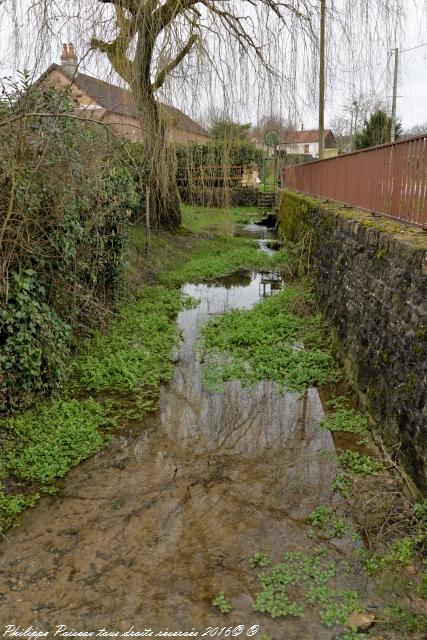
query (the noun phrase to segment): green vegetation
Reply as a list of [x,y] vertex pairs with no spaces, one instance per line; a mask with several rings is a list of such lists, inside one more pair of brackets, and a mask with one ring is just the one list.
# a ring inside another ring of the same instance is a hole
[[257,611],[270,614],[273,618],[281,616],[287,616],[300,617],[304,615],[304,608],[296,599],[318,609],[320,620],[326,625],[331,627],[337,624],[344,624],[349,614],[362,609],[359,595],[355,591],[335,589],[332,582],[338,573],[338,569],[334,562],[327,561],[324,557],[325,549],[321,547],[317,549],[315,555],[311,556],[300,552],[288,552],[284,554],[282,562],[275,564],[269,573],[263,572],[258,575],[261,590],[257,593],[253,607]]
[[14,272],[6,304],[0,311],[0,323],[2,335],[2,352],[0,356],[0,373],[5,395],[9,395],[9,406],[12,408],[16,406],[18,399],[26,403],[33,392],[53,392],[65,379],[67,371],[66,361],[69,354],[69,347],[71,327],[62,320],[56,312],[46,301],[46,289],[37,273],[32,269],[25,269],[20,273]]
[[389,550],[386,554],[378,554],[362,553],[362,556],[365,556],[364,563],[365,569],[370,576],[381,571],[390,565],[398,564],[403,565],[407,564],[412,560],[414,551],[415,542],[413,538],[409,537],[404,537],[404,538],[392,544]]
[[262,568],[267,566],[270,562],[270,556],[269,551],[261,551],[254,553],[249,562],[249,563],[252,568],[258,568],[256,567]]
[[383,468],[381,461],[375,459],[368,455],[361,454],[348,450],[341,452],[337,457],[337,461],[340,466],[344,468],[345,471],[357,475],[370,475],[382,470]]
[[39,406],[36,410],[28,411],[4,422],[6,433],[1,455],[2,468],[6,471],[12,471],[15,478],[22,480],[31,480],[41,484],[51,482],[54,478],[63,476],[70,468],[98,450],[103,446],[105,436],[100,431],[100,427],[107,424],[104,410],[100,404],[91,399],[81,401],[75,400],[66,401],[62,400]]
[[236,142],[249,142],[249,135],[251,128],[251,123],[242,124],[231,120],[227,118],[215,118],[212,122],[210,132],[213,139],[217,141],[222,141],[228,144],[233,141]]
[[355,538],[355,533],[350,523],[344,518],[340,516],[336,517],[331,509],[320,504],[314,511],[310,513],[307,519],[307,523],[313,527],[322,530],[326,538],[341,538],[345,535],[349,535]]
[[177,180],[182,200],[187,203],[202,204],[208,206],[223,206],[227,199],[227,190],[241,185],[242,167],[252,165],[260,167],[262,160],[262,152],[251,142],[238,139],[233,135],[232,141],[215,140],[209,144],[179,145],[175,146],[177,158]]
[[[111,138],[105,127],[73,118],[75,103],[69,94],[47,86],[30,88],[30,79],[25,74],[19,87],[14,85],[0,96],[0,180],[1,243],[2,247],[0,266],[4,285],[0,292],[0,341],[2,348],[0,359],[0,398],[6,412],[32,405],[34,394],[51,394],[60,388],[66,377],[68,360],[74,332],[101,323],[108,310],[114,307],[123,289],[131,218],[140,205],[139,184],[127,154],[115,136]],[[55,114],[55,126],[50,118],[33,116],[21,119],[23,104],[29,112]]]
[[90,391],[117,391],[124,392],[137,391],[143,385],[147,387],[155,387],[170,377],[171,369],[170,353],[179,336],[173,318],[183,305],[188,303],[183,300],[179,290],[159,286],[143,287],[137,301],[123,309],[118,319],[110,324],[107,332],[95,331],[92,336],[81,345],[77,356],[73,364],[73,386]]
[[330,400],[326,405],[333,410],[332,412],[327,414],[320,423],[320,426],[331,431],[352,432],[350,433],[365,435],[367,434],[368,422],[366,417],[358,411],[348,407],[348,402],[346,398],[342,396]]
[[332,510],[324,505],[320,505],[308,516],[307,521],[309,524],[315,527],[324,528],[330,521],[332,517]]
[[174,269],[164,274],[163,278],[164,283],[177,285],[187,282],[200,282],[232,274],[237,271],[254,269],[267,270],[276,266],[287,259],[287,254],[286,250],[277,251],[272,257],[260,251],[253,241],[240,238],[223,238],[214,240],[206,240],[199,246],[194,249],[188,261],[179,265]]
[[[356,135],[356,149],[362,149],[390,142],[392,119],[383,109],[377,109],[371,113],[369,119],[365,119],[363,129],[361,132]],[[400,138],[402,131],[402,125],[399,120],[396,124],[396,139]]]
[[339,494],[343,497],[348,497],[350,492],[350,480],[347,474],[341,472],[337,474],[331,484],[331,487],[333,491]]
[[224,143],[220,139],[208,144],[179,145],[175,146],[178,164],[177,173],[178,184],[182,185],[184,183],[193,176],[193,172],[196,171],[196,175],[200,175],[200,168],[222,167],[224,164],[229,165],[248,165],[254,163],[261,166],[262,152],[253,143],[236,139],[231,142]]
[[[65,474],[69,469],[101,448],[109,440],[104,428],[114,416],[118,421],[139,420],[155,406],[159,384],[168,379],[172,371],[171,350],[180,337],[173,318],[181,308],[193,304],[192,300],[184,299],[176,286],[188,280],[199,281],[208,277],[230,273],[241,267],[269,267],[283,259],[283,255],[272,258],[257,250],[255,243],[242,239],[200,239],[184,233],[177,235],[152,235],[148,252],[145,256],[145,233],[137,226],[131,242],[130,276],[137,282],[140,274],[153,283],[138,285],[132,301],[121,307],[107,326],[92,331],[87,339],[77,345],[74,357],[70,358],[69,328],[60,318],[53,315],[50,325],[46,321],[52,307],[45,309],[41,300],[44,294],[35,271],[27,270],[14,279],[5,313],[11,328],[21,339],[13,375],[21,374],[21,387],[32,392],[37,388],[33,379],[26,380],[27,371],[53,368],[56,374],[54,387],[70,378],[66,386],[67,400],[44,401],[33,409],[2,422],[4,433],[0,462],[2,481],[0,496],[1,530],[5,532],[24,508],[35,503],[46,486]],[[73,395],[83,396],[89,393],[105,394],[98,400],[73,400]],[[41,340],[51,340],[55,336],[56,349],[50,349],[47,341],[45,355],[41,354]],[[11,360],[7,344],[1,357]],[[29,340],[26,332],[27,324],[33,337]],[[40,391],[50,391],[42,382]],[[106,393],[123,395],[105,397]],[[157,284],[162,278],[165,284]],[[50,380],[47,374],[42,380]]]
[[414,516],[417,521],[418,528],[422,531],[427,533],[427,498],[421,502],[416,503],[414,506]]
[[366,635],[353,630],[346,630],[339,636],[337,640],[364,640],[366,639]]
[[[113,425],[107,417],[104,408],[92,399],[82,401],[76,400],[65,401],[61,400],[40,405],[37,409],[29,410],[3,422],[2,427],[4,431],[0,459],[0,478],[14,478],[15,490],[6,492],[4,486],[4,479],[0,484],[0,533],[5,531],[25,507],[34,505],[40,497],[39,487],[43,489],[57,478],[65,475],[68,470],[103,447],[108,438],[105,428]],[[20,486],[32,487],[31,492],[20,492]]]
[[226,614],[230,613],[232,609],[232,605],[231,604],[225,596],[223,592],[221,592],[216,596],[212,602],[212,605],[218,608],[221,613]]
[[421,579],[421,583],[418,587],[417,592],[420,596],[426,599],[427,599],[427,573],[424,573]]
[[22,511],[26,508],[34,506],[38,501],[40,497],[40,492],[5,494],[2,486],[0,489],[0,535],[4,535],[5,531],[11,526]]
[[182,222],[184,226],[191,231],[197,233],[205,231],[214,232],[223,236],[232,236],[235,229],[235,225],[247,224],[259,220],[259,214],[256,207],[228,207],[224,208],[216,207],[204,207],[185,204],[181,204]]
[[395,637],[404,638],[408,637],[408,633],[427,633],[427,614],[418,615],[411,611],[408,607],[401,604],[386,608],[384,612],[385,621],[384,621],[383,625],[385,629],[397,634]]
[[264,300],[248,311],[234,310],[209,322],[203,329],[204,383],[210,388],[219,390],[222,382],[233,379],[240,379],[244,385],[250,385],[262,380],[273,380],[290,390],[303,390],[313,384],[319,384],[338,379],[340,375],[330,350],[327,327],[320,315],[312,312],[311,295],[307,290],[288,287]]

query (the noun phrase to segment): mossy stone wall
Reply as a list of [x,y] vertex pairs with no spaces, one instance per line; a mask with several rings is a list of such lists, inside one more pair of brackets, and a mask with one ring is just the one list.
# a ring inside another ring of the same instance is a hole
[[293,192],[283,192],[278,214],[279,234],[291,240],[304,242],[313,271],[313,279],[320,306],[335,331],[339,352],[350,380],[379,435],[388,447],[401,443],[401,459],[420,486],[427,489],[427,232],[365,212]]

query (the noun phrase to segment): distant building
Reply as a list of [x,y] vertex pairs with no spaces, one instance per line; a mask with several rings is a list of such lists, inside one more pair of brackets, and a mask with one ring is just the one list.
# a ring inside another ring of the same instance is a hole
[[[137,142],[141,136],[141,128],[138,111],[132,96],[131,91],[79,72],[78,67],[78,60],[73,44],[64,45],[61,57],[61,65],[53,63],[42,75],[36,83],[49,83],[63,88],[70,86],[72,95],[79,105],[78,110],[88,116],[91,115],[98,120],[111,124],[117,132],[127,136]],[[180,144],[189,144],[194,143],[203,144],[211,141],[211,136],[203,127],[177,108],[162,103],[158,103],[167,127],[169,142]]]
[[[319,130],[302,130],[300,131],[295,131],[290,133],[287,141],[279,145],[279,150],[288,152],[286,154],[303,154],[318,158],[319,152]],[[338,155],[338,146],[334,136],[331,130],[327,129],[325,132],[325,151],[324,158],[331,157]]]

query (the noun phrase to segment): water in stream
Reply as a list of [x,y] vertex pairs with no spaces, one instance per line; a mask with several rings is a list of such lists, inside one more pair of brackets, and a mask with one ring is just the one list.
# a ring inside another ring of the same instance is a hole
[[[223,394],[203,389],[197,345],[201,325],[214,315],[236,308],[249,308],[278,287],[277,279],[258,273],[236,275],[211,284],[185,285],[185,292],[200,300],[197,307],[179,313],[177,320],[184,338],[178,352],[174,376],[170,383],[162,388],[159,410],[121,433],[108,448],[73,470],[66,478],[59,496],[45,497],[37,508],[28,511],[0,548],[0,621],[4,624],[29,625],[50,630],[61,624],[80,630],[113,629],[126,632],[133,624],[136,629],[198,630],[200,636],[207,626],[260,625],[260,631],[278,640],[330,640],[334,634],[320,622],[315,610],[301,618],[272,619],[251,609],[257,586],[256,575],[247,562],[254,552],[268,547],[277,562],[284,551],[311,551],[318,543],[309,537],[305,519],[316,506],[342,500],[332,494],[330,485],[336,470],[325,454],[336,451],[330,433],[316,426],[324,413],[317,389],[312,388],[305,394],[281,392],[274,383],[265,382],[246,390],[237,382],[227,383]],[[233,603],[233,611],[226,617],[211,607],[212,600],[222,590]],[[327,542],[337,561],[354,551],[354,543],[338,540]]]

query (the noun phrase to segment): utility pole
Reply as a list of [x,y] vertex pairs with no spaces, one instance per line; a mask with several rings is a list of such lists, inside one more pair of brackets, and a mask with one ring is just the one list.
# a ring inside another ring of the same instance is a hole
[[319,160],[323,159],[324,155],[324,122],[325,100],[325,34],[326,12],[326,0],[320,0],[320,31],[319,54],[320,61],[319,70]]
[[357,100],[353,100],[352,105],[352,120],[353,118],[353,112],[354,114],[354,133],[352,134],[351,143],[351,151],[355,151],[356,147],[357,131],[357,125],[359,106]]
[[394,71],[393,94],[392,103],[391,126],[391,142],[395,142],[396,136],[396,109],[397,97],[398,75],[399,51],[399,49],[395,47],[394,52],[395,56],[394,61]]

